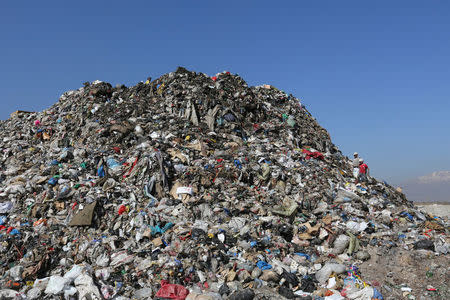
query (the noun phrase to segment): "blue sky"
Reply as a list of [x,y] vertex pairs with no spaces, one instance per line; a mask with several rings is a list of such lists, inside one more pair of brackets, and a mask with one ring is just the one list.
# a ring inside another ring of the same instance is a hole
[[251,85],[269,83],[300,98],[311,112],[330,133],[334,142],[347,156],[357,150],[365,159],[375,176],[395,182],[440,170],[450,170],[450,84],[450,2],[446,1],[259,1],[126,1],[33,1],[28,2],[4,1],[0,2],[0,118],[5,119],[14,110],[41,110],[52,105],[65,90],[80,88],[83,82],[98,79],[116,84],[133,85],[149,76],[155,77],[174,70],[180,65],[196,71],[212,74],[225,70],[240,74]]

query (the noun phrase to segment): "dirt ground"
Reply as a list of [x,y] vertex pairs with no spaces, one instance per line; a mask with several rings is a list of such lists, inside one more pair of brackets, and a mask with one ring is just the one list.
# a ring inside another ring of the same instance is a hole
[[[363,263],[360,268],[364,280],[367,281],[380,288],[385,299],[418,299],[422,300],[433,299],[450,299],[450,289],[448,285],[450,281],[450,275],[449,271],[450,261],[449,255],[436,256],[433,252],[424,250],[405,250],[401,248],[394,247],[389,249],[371,248],[371,259]],[[438,291],[428,291],[427,288],[434,288]],[[405,291],[409,287],[412,292],[402,291],[402,286]]]
[[[370,283],[380,289],[385,299],[389,300],[400,299],[411,299],[424,300],[433,299],[446,300],[450,299],[450,289],[449,285],[450,279],[450,255],[436,255],[434,252],[425,250],[409,250],[399,247],[385,248],[387,247],[373,247],[368,250],[372,257],[360,266],[360,270],[364,280]],[[423,210],[433,215],[448,219],[450,215],[450,204],[427,204],[421,203],[417,205]]]
[[[433,252],[425,250],[407,250],[400,247],[394,247],[390,248],[382,247],[373,247],[368,249],[371,256],[371,258],[359,266],[363,279],[379,289],[386,300],[403,299],[411,299],[424,300],[433,299],[446,300],[450,299],[450,255],[437,255]],[[428,213],[446,219],[450,219],[450,204],[417,203],[416,206]]]

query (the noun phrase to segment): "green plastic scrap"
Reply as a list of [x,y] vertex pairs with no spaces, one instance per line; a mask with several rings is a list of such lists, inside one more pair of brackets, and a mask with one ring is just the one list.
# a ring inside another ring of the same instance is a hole
[[347,234],[350,238],[349,246],[348,249],[347,254],[350,255],[353,253],[358,251],[360,247],[359,241],[356,236],[349,232],[347,232]]
[[291,116],[289,116],[289,118],[287,120],[287,124],[292,127],[294,127],[296,124],[295,118]]
[[30,215],[30,213],[32,209],[35,204],[33,203],[34,204],[30,204],[27,208],[27,215]]

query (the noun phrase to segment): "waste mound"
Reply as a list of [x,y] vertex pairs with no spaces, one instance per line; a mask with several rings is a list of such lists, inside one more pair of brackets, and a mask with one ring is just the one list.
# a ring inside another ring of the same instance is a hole
[[[382,299],[395,294],[391,287],[378,283],[362,274],[358,266],[371,259],[371,250],[398,248],[444,256],[449,254],[448,221],[424,213],[414,207],[403,194],[386,183],[369,177],[362,181],[355,180],[351,161],[333,144],[327,131],[319,125],[300,100],[270,85],[250,87],[240,76],[224,72],[212,77],[179,67],[176,71],[131,87],[96,81],[62,95],[57,103],[42,112],[17,111],[0,124],[1,171],[0,180],[0,298],[23,299],[332,299]],[[401,293],[415,293],[403,285]]]

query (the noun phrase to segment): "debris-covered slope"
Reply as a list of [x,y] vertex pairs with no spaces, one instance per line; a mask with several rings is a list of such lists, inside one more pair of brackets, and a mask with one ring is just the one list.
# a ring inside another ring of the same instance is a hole
[[102,82],[85,83],[84,87],[64,94],[51,108],[39,113],[19,111],[1,123],[0,147],[3,151],[0,184],[1,259],[2,264],[1,295],[33,299],[59,297],[65,298],[146,299],[271,299],[275,298],[302,299],[367,299],[396,294],[391,289],[375,284],[358,271],[358,266],[370,257],[371,250],[397,247],[423,249],[446,256],[448,249],[447,228],[444,220],[433,218],[418,211],[398,192],[390,186],[371,178],[366,182],[355,184],[350,161],[333,144],[327,131],[320,126],[298,99],[268,85],[250,87],[238,76],[225,72],[212,77],[178,68],[177,71],[132,87],[115,86]]

